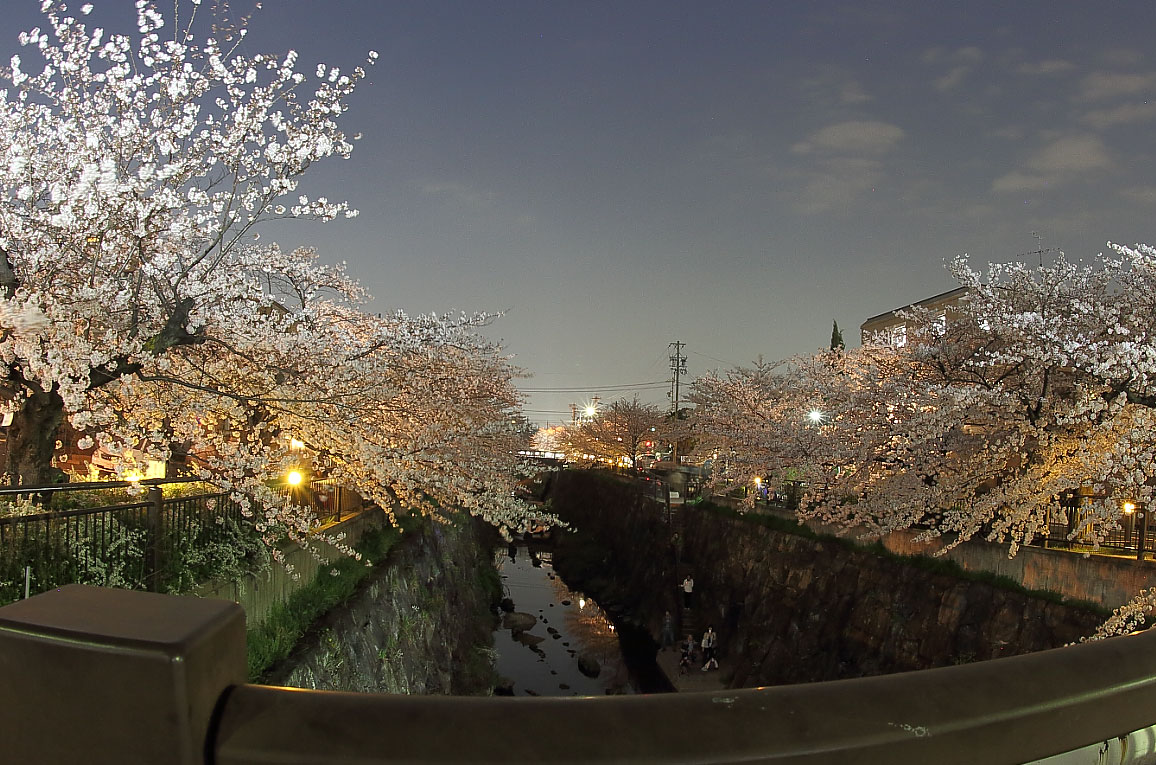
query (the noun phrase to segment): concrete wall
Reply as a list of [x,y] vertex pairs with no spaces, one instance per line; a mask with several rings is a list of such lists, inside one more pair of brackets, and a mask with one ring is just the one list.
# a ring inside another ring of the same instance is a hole
[[[1139,561],[1131,557],[1108,555],[1087,555],[1062,549],[1048,549],[1023,545],[1013,559],[1008,557],[1009,546],[980,540],[972,540],[943,555],[969,571],[982,571],[1008,577],[1029,589],[1051,591],[1072,599],[1087,601],[1113,610],[1137,596],[1141,590],[1156,587],[1156,560]],[[917,531],[894,532],[881,540],[887,549],[898,554],[933,556],[943,547],[939,542],[916,542]],[[855,534],[842,528],[812,522],[805,524],[817,532],[856,538]],[[756,512],[778,515],[785,518],[795,518],[791,512],[772,509],[760,504]],[[711,501],[739,508],[741,502],[715,495]]]
[[[1156,561],[1139,561],[1132,558],[1098,555],[1085,555],[1060,549],[1045,549],[1037,547],[1021,547],[1015,558],[1008,558],[1008,546],[982,541],[969,541],[944,555],[968,571],[985,571],[1009,577],[1030,589],[1048,590],[1075,599],[1096,603],[1108,608],[1115,608],[1135,597],[1141,590],[1156,586]],[[914,532],[894,532],[882,541],[888,549],[901,554],[933,555],[940,547],[937,543],[916,543]]]
[[[245,609],[247,626],[251,627],[262,622],[275,604],[283,602],[295,591],[312,581],[322,566],[337,559],[341,554],[323,543],[318,543],[318,550],[323,562],[318,561],[313,554],[294,544],[283,546],[286,561],[292,565],[296,578],[281,564],[273,562],[268,570],[256,575],[249,575],[238,581],[206,583],[195,589],[193,593],[201,597],[231,600],[240,604]],[[325,528],[326,535],[345,534],[344,543],[354,546],[367,529],[380,527],[385,520],[384,512],[375,506]]]

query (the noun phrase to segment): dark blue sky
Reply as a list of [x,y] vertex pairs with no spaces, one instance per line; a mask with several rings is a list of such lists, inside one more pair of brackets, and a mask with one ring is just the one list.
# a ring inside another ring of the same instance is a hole
[[[1148,241],[1156,198],[1152,133],[1156,117],[1156,61],[1150,51],[1156,4],[1149,3],[596,2],[382,2],[375,0],[267,0],[252,22],[248,51],[298,49],[306,73],[318,62],[352,67],[374,49],[382,56],[351,104],[347,130],[364,134],[351,161],[321,165],[308,186],[360,207],[361,217],[320,227],[300,223],[271,232],[285,245],[315,244],[327,260],[344,260],[374,296],[373,310],[510,310],[489,329],[534,377],[525,388],[579,388],[583,391],[530,396],[531,419],[559,421],[602,386],[667,378],[668,342],[686,342],[690,377],[716,367],[810,351],[827,343],[834,318],[851,341],[864,318],[953,287],[943,262],[965,251],[982,264],[1037,249],[1033,231],[1074,258],[1095,255],[1107,241]],[[4,53],[16,52],[15,34],[37,23],[37,0],[5,0]],[[97,0],[93,20],[106,24],[133,31],[130,0]],[[665,404],[664,386],[643,396]]]

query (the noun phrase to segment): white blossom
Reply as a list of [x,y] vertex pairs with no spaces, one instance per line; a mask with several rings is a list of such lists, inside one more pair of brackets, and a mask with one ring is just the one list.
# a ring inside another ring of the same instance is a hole
[[348,156],[352,146],[334,119],[365,73],[320,66],[318,87],[308,93],[293,55],[249,54],[188,26],[178,29],[148,0],[137,2],[137,36],[93,30],[65,15],[64,3],[45,0],[48,33],[26,32],[20,39],[45,65],[36,76],[24,73],[19,56],[0,75],[11,84],[0,98],[0,239],[0,282],[0,365],[6,399],[18,403],[37,393],[48,394],[87,440],[128,463],[136,453],[163,460],[174,443],[190,450],[200,475],[231,493],[271,540],[282,534],[303,540],[313,521],[275,486],[292,459],[284,433],[307,443],[312,467],[391,509],[396,502],[430,513],[461,508],[507,527],[521,527],[528,509],[512,498],[515,454],[525,433],[515,422],[520,400],[511,380],[518,370],[476,330],[493,317],[385,316],[363,313],[364,290],[338,266],[325,265],[311,249],[287,251],[254,238],[265,217],[332,218],[357,214],[346,202],[297,194],[298,178],[319,159]]

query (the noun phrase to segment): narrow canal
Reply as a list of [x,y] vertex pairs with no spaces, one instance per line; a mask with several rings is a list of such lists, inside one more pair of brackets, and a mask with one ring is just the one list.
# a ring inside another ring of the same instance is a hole
[[502,625],[494,634],[497,673],[504,679],[504,692],[519,696],[575,696],[667,692],[673,689],[655,662],[655,646],[649,635],[639,631],[616,626],[593,600],[569,588],[553,569],[550,548],[520,542],[495,550],[495,563],[501,576],[508,611],[502,614]]

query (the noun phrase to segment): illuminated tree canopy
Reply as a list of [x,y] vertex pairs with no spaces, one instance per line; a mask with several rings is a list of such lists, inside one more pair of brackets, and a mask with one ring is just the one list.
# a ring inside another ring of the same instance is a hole
[[29,56],[14,58],[2,74],[9,86],[0,93],[0,389],[12,420],[8,473],[13,484],[38,485],[53,479],[49,466],[57,426],[63,419],[114,454],[134,447],[165,460],[179,447],[199,456],[198,474],[237,494],[267,529],[301,534],[309,522],[269,483],[299,457],[289,451],[290,436],[303,442],[319,468],[374,499],[425,508],[464,508],[506,527],[521,527],[526,511],[511,499],[513,456],[523,437],[513,368],[499,349],[475,333],[490,315],[377,317],[359,309],[366,295],[341,267],[326,265],[308,248],[288,252],[257,240],[262,221],[285,218],[326,220],[357,214],[346,202],[297,193],[298,181],[316,161],[350,157],[354,145],[337,123],[364,71],[320,64],[308,73],[297,71],[297,53],[245,55],[238,51],[246,30],[201,35],[200,0],[177,6],[179,26],[150,3],[138,2],[138,36],[115,34],[87,25],[88,4],[74,17],[63,2],[45,1],[46,26],[20,35]]
[[1156,484],[1156,409],[1156,249],[1110,245],[1110,253],[1086,265],[1061,258],[1051,265],[993,264],[981,272],[960,257],[949,268],[968,295],[946,318],[915,309],[903,312],[907,343],[895,348],[881,338],[851,351],[836,351],[704,376],[695,383],[696,426],[730,456],[718,466],[721,482],[748,484],[754,476],[780,476],[788,468],[809,483],[800,515],[875,536],[912,527],[950,547],[975,537],[1006,543],[1010,551],[1048,532],[1047,519],[1064,493],[1082,488],[1086,496],[1078,533],[1093,544],[1120,523],[1123,503],[1151,506]]

